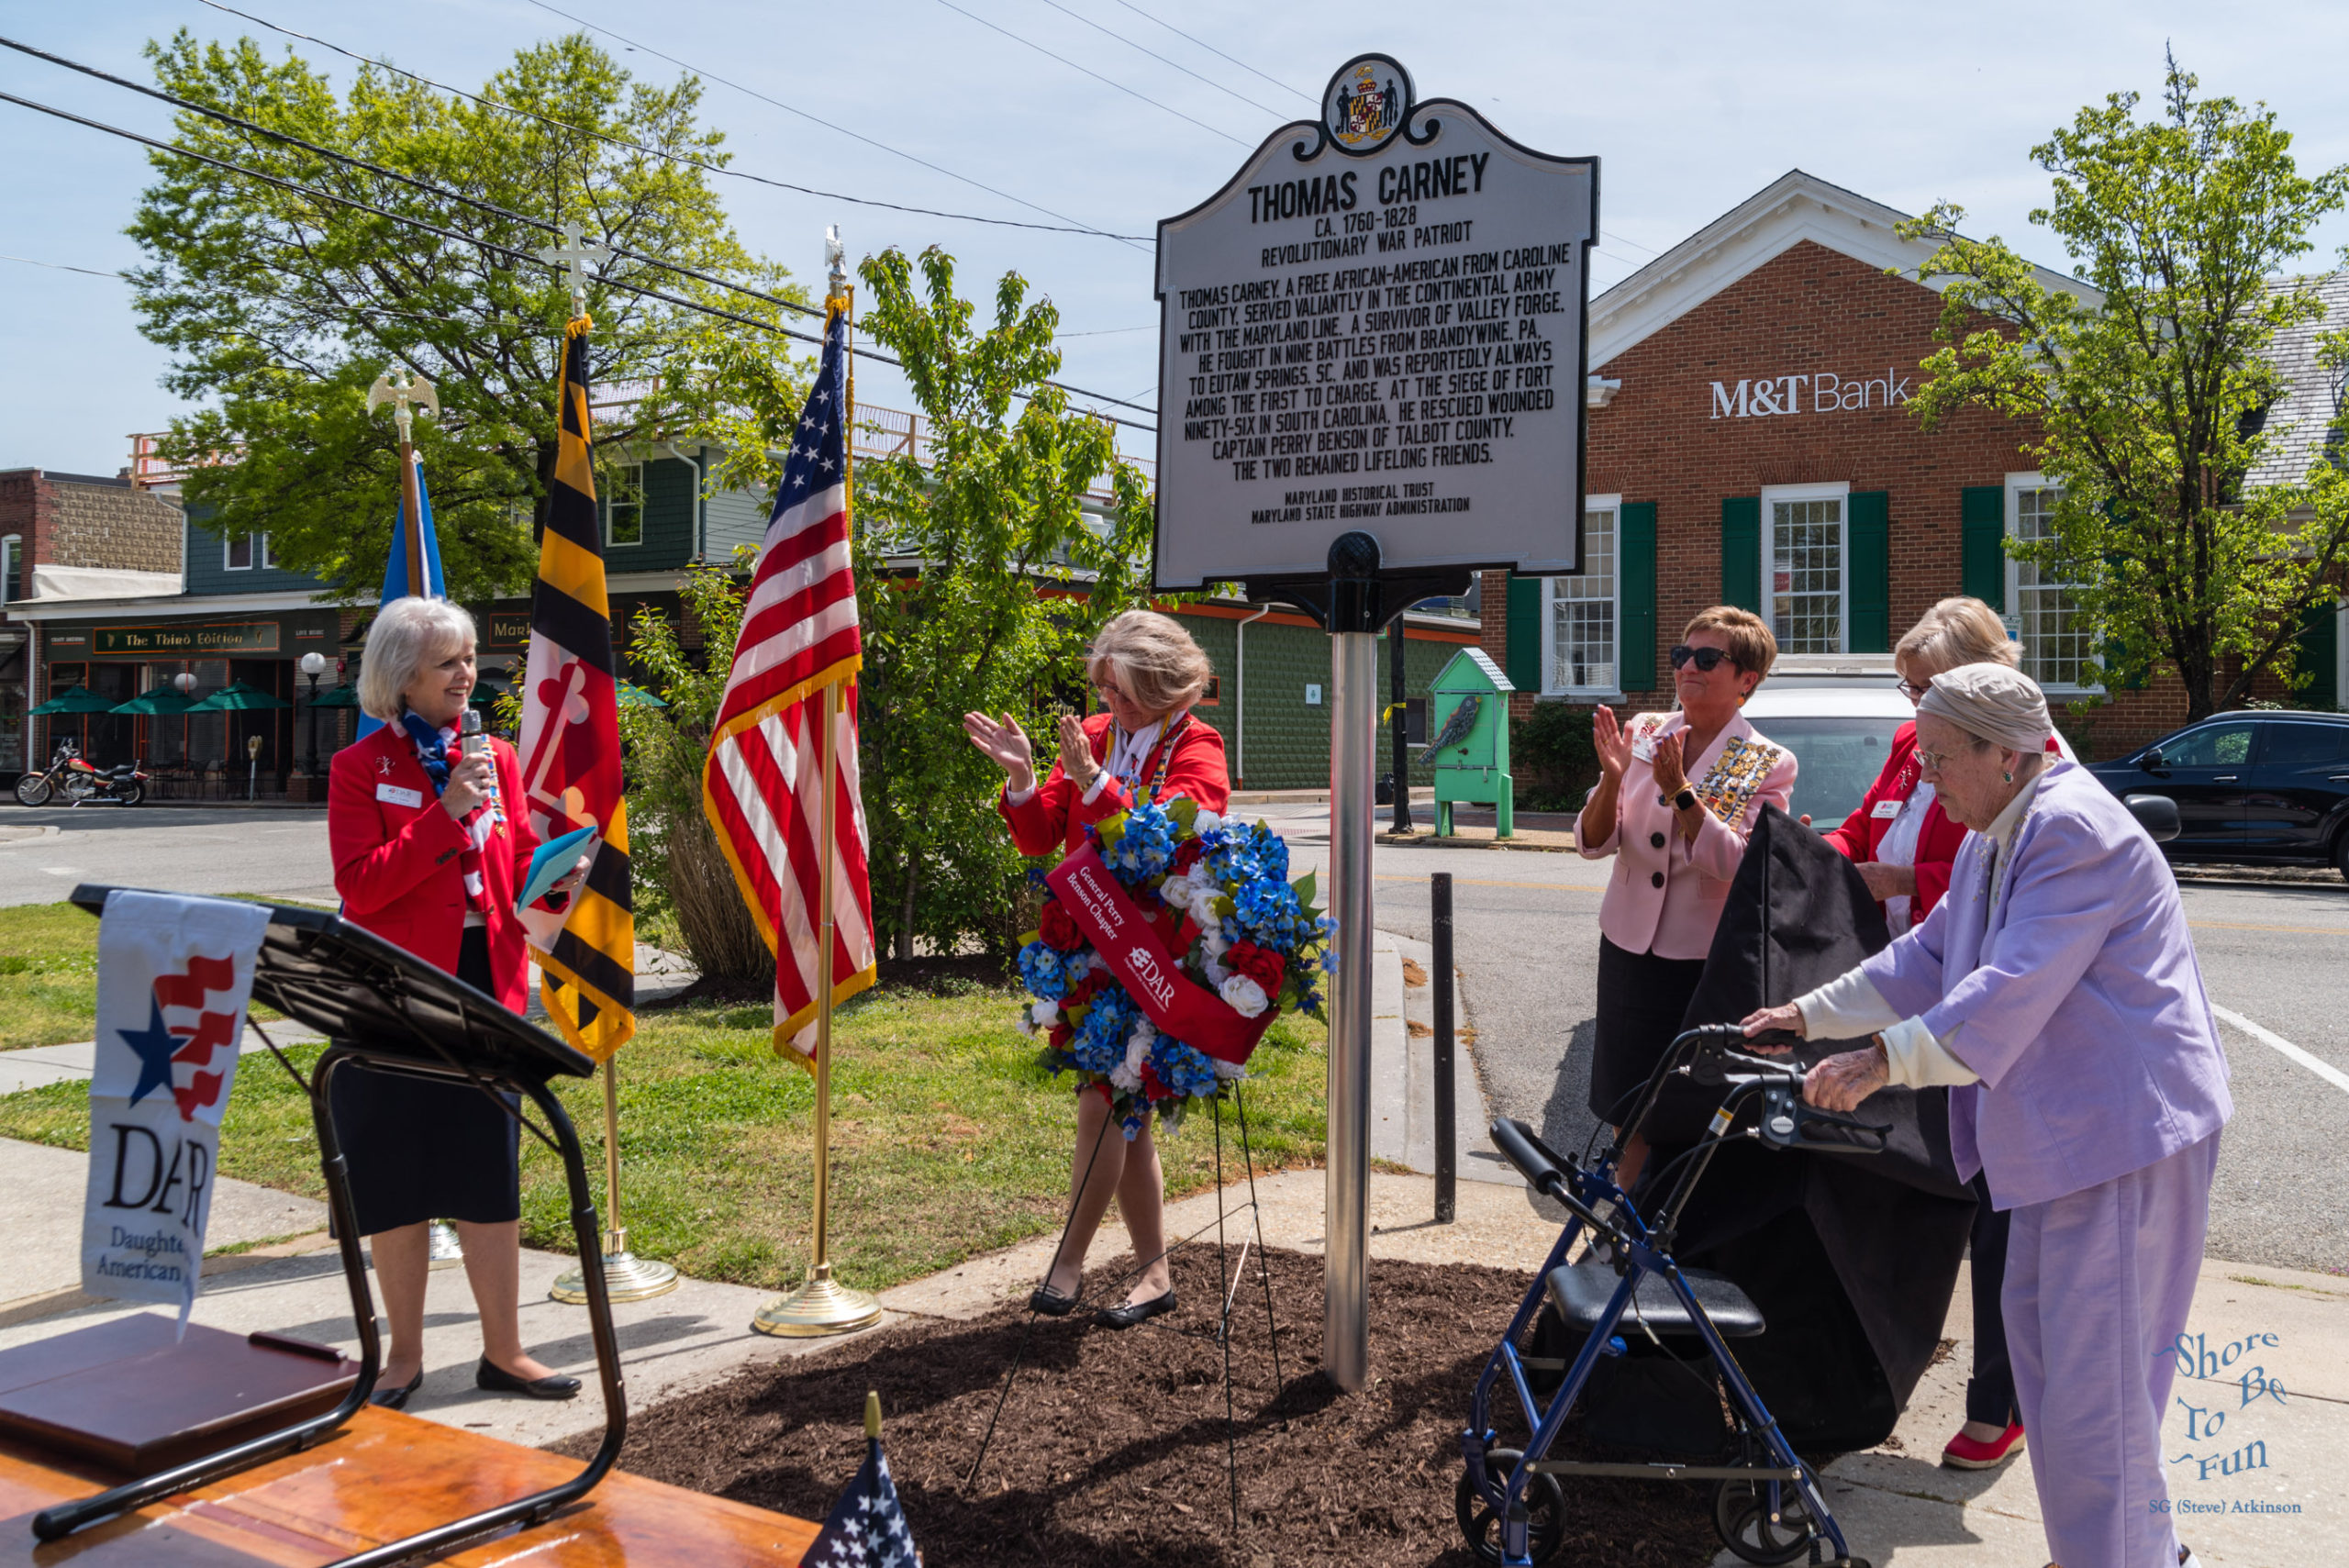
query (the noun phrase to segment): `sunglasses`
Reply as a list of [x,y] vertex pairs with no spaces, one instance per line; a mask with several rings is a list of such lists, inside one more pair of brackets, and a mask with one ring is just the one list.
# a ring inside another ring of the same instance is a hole
[[1670,660],[1674,669],[1677,670],[1693,662],[1700,672],[1709,673],[1732,657],[1727,651],[1713,647],[1695,648],[1686,645],[1675,645],[1670,651]]

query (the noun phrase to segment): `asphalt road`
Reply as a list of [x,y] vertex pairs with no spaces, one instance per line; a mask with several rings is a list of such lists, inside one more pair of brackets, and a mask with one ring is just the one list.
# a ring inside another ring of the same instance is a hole
[[[1375,852],[1378,926],[1424,941],[1430,934],[1428,873],[1453,873],[1456,953],[1464,1013],[1477,1032],[1471,1050],[1489,1106],[1538,1126],[1554,1147],[1580,1148],[1594,1128],[1586,1103],[1594,1014],[1598,909],[1609,863],[1558,853],[1381,846]],[[2228,1261],[2319,1270],[2349,1271],[2349,1093],[2275,1047],[2221,1019],[2237,1113],[2222,1137],[2208,1253]],[[2188,885],[2182,893],[2213,1004],[2349,1074],[2349,884],[2328,881],[2297,887]],[[1326,864],[1326,807],[1248,807],[1283,829],[1299,866]]]
[[[0,811],[0,905],[58,902],[84,882],[204,894],[279,895],[333,900],[323,810],[295,807],[136,806],[93,806],[27,809],[12,804]],[[36,836],[23,831],[34,828],[57,829]]]
[[[1422,941],[1430,938],[1428,873],[1453,873],[1463,1017],[1477,1031],[1469,1051],[1489,1106],[1537,1125],[1557,1147],[1579,1147],[1593,1129],[1585,1103],[1593,1018],[1598,906],[1608,867],[1571,854],[1378,846],[1375,862],[1379,927]],[[0,811],[0,905],[57,901],[83,881],[199,892],[333,897],[323,813],[300,809],[95,808]],[[2255,1036],[2221,1020],[2238,1111],[2222,1141],[2209,1251],[2229,1261],[2334,1271],[2349,1268],[2349,1092]],[[2288,887],[2188,885],[2183,893],[2214,1004],[2349,1074],[2349,884],[2322,883]],[[1327,865],[1327,807],[1284,805],[1244,808],[1273,822],[1289,840],[1297,871]],[[31,838],[14,831],[32,826],[62,829]]]

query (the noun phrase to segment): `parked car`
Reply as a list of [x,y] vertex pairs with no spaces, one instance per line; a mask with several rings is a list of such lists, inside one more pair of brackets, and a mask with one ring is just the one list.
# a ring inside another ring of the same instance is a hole
[[2181,832],[2163,848],[2179,861],[2332,865],[2349,877],[2349,715],[2293,711],[2254,711],[2222,714],[2165,737],[2126,759],[2095,765],[2092,770],[2116,795],[2157,794],[2176,802]]
[[[1769,740],[1792,750],[1799,764],[1789,811],[1798,818],[1808,814],[1815,829],[1824,832],[1838,828],[1859,805],[1882,771],[1895,733],[1916,716],[1913,706],[1898,690],[1890,654],[1782,655],[1765,684],[1750,698],[1741,712]],[[2075,755],[2059,736],[2057,748],[2068,759]]]

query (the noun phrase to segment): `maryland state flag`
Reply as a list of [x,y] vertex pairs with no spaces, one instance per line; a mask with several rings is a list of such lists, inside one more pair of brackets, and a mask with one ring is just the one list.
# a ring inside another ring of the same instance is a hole
[[522,917],[542,970],[541,999],[569,1042],[600,1062],[633,1036],[634,943],[629,847],[618,724],[615,661],[592,466],[586,354],[590,321],[584,316],[569,323],[560,400],[560,442],[534,598],[520,745],[522,776],[531,826],[542,840],[590,826],[600,830],[584,884],[562,915],[525,909]]

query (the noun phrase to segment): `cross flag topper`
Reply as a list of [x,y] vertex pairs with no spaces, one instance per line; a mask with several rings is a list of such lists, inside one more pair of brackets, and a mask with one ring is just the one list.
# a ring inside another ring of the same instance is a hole
[[441,413],[434,384],[421,375],[412,374],[405,366],[381,373],[369,390],[366,402],[370,414],[384,403],[392,403],[400,440],[404,445],[411,443],[411,424],[415,407],[429,408],[436,417]]
[[582,225],[574,218],[564,223],[562,244],[540,249],[534,254],[551,264],[566,267],[569,274],[572,316],[575,317],[585,314],[586,263],[609,260],[616,252],[606,245],[582,243]]

